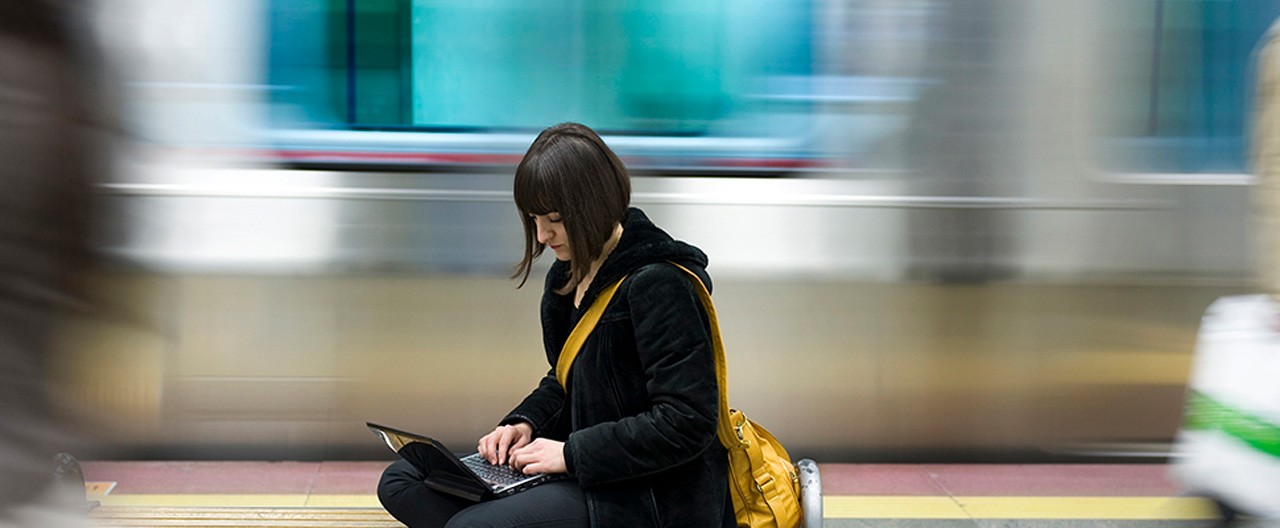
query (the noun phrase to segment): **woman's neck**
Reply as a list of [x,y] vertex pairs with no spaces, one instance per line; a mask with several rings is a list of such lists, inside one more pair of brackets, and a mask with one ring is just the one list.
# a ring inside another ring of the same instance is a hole
[[618,244],[623,232],[623,228],[621,223],[615,225],[613,232],[602,248],[601,254],[592,263],[587,274],[576,288],[574,302],[575,307],[579,306],[586,292],[593,280],[596,274],[608,257]]
[[588,276],[593,277],[611,253],[616,247],[620,240],[623,230],[622,224],[616,224],[613,232],[608,240],[604,244],[600,255],[592,264]]

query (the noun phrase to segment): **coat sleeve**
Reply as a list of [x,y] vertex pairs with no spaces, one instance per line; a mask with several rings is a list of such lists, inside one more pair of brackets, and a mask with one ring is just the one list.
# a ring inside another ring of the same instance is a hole
[[565,392],[555,377],[555,365],[568,332],[567,323],[568,314],[564,312],[563,300],[554,294],[553,290],[561,284],[567,271],[567,263],[558,260],[547,273],[543,286],[544,290],[540,310],[544,349],[550,368],[533,391],[501,421],[500,426],[524,421],[533,426],[535,437],[548,437],[562,441],[566,433],[557,427],[566,399]]
[[557,379],[553,368],[541,380],[536,388],[500,422],[500,426],[522,422],[527,422],[533,426],[535,437],[539,437],[551,435],[551,426],[557,422],[564,402],[565,394]]
[[712,346],[704,311],[689,279],[673,266],[661,264],[646,267],[631,276],[628,297],[636,348],[643,372],[650,408],[636,415],[584,428],[571,434],[565,446],[566,465],[585,488],[649,475],[683,464],[697,457],[715,441],[718,416],[718,391]]

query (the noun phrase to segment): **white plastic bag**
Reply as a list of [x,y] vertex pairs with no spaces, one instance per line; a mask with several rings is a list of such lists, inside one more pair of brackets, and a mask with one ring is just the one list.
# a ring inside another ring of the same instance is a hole
[[1174,475],[1191,492],[1213,497],[1246,514],[1280,519],[1280,307],[1266,295],[1223,297],[1209,307],[1201,322],[1190,380],[1184,421],[1177,438],[1177,448],[1172,469]]

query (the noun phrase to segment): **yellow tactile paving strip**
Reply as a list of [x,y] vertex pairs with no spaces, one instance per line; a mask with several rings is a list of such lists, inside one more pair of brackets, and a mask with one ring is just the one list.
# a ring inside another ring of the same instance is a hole
[[404,526],[380,509],[366,508],[356,509],[316,508],[193,507],[103,507],[91,513],[96,526],[143,528],[230,527],[329,528],[391,528]]
[[237,507],[262,508],[382,508],[376,496],[367,494],[351,495],[266,494],[117,494],[94,499],[100,501],[104,506],[155,507]]
[[1118,520],[1199,520],[1216,518],[1216,511],[1211,503],[1203,499],[1184,497],[996,497],[992,496],[970,497],[870,496],[824,496],[824,518],[916,519],[1095,519]]
[[[831,519],[1074,519],[1137,520],[1202,520],[1215,518],[1215,511],[1212,504],[1202,499],[1186,497],[1007,497],[989,496],[957,497],[928,496],[824,496],[824,517]],[[121,494],[99,497],[104,508],[294,508],[381,509],[376,496],[367,494],[349,495],[265,494]]]

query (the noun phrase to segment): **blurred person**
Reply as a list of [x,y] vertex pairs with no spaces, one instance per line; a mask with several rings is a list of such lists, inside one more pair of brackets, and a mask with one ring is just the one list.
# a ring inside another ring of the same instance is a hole
[[1267,30],[1257,54],[1254,104],[1250,134],[1250,167],[1257,179],[1251,192],[1254,208],[1258,262],[1257,281],[1264,295],[1242,295],[1219,298],[1207,309],[1199,330],[1183,422],[1179,433],[1173,475],[1192,493],[1212,500],[1225,526],[1280,526],[1280,471],[1273,444],[1280,426],[1280,390],[1275,389],[1275,376],[1280,370],[1276,344],[1280,339],[1280,19]]
[[[448,526],[632,527],[653,526],[722,527],[737,524],[728,490],[727,453],[717,439],[718,389],[707,317],[690,279],[668,261],[690,268],[709,286],[704,252],[675,239],[653,224],[641,210],[629,207],[630,181],[624,165],[594,132],[583,125],[568,123],[548,128],[538,136],[515,171],[514,198],[524,224],[525,252],[514,277],[525,283],[535,260],[549,247],[556,259],[546,275],[541,310],[544,349],[551,368],[535,390],[478,442],[478,453],[492,464],[507,464],[527,474],[546,473],[565,477],[502,498],[473,502],[432,491],[423,482],[427,475],[403,460],[390,464],[377,489],[382,504],[395,517],[412,528]],[[556,379],[556,361],[571,330],[602,290],[626,277],[578,357],[565,387]]]
[[102,167],[91,144],[94,104],[88,94],[93,85],[87,78],[79,5],[52,0],[5,0],[0,3],[0,219],[0,352],[0,481],[0,526],[60,526],[84,516],[84,481],[74,457],[56,452],[74,448],[73,437],[60,417],[50,380],[49,364],[55,323],[75,293],[80,271],[89,260],[88,227],[91,174]]

